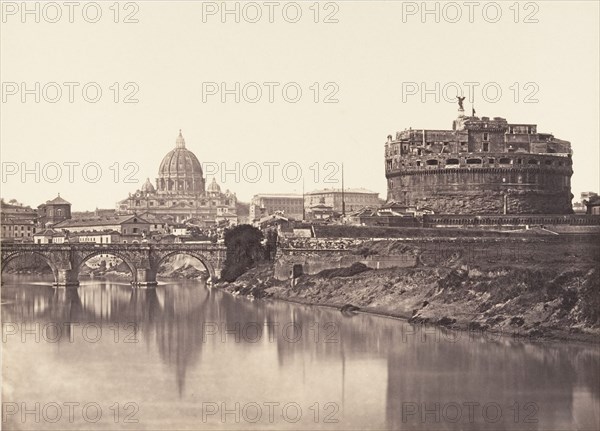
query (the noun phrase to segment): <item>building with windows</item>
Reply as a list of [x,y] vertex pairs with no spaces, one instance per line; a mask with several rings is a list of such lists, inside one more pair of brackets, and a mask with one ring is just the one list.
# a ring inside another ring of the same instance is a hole
[[287,218],[302,220],[304,216],[304,197],[300,194],[257,194],[251,199],[249,221],[257,221],[264,217],[276,214],[280,214]]
[[16,202],[15,200],[11,200],[10,203],[6,203],[3,198],[0,201],[0,213],[2,218],[25,219],[35,221],[37,220],[37,211],[29,206],[25,206]]
[[596,194],[591,196],[590,195],[589,199],[584,201],[584,202],[586,206],[586,214],[593,215],[600,215],[600,197]]
[[207,186],[200,162],[194,153],[187,149],[181,130],[176,140],[175,148],[167,153],[160,164],[155,185],[151,183],[149,179],[140,188],[118,203],[116,209],[119,214],[150,213],[174,223],[181,223],[191,219],[199,220],[203,226],[210,226],[223,222],[237,224],[236,205],[237,199],[235,194],[227,190],[223,193],[214,178]]
[[[78,237],[82,236],[93,237],[97,237],[98,241],[108,235],[110,236],[110,242],[115,242],[115,232],[119,237],[119,242],[124,243],[138,243],[146,237],[150,231],[151,225],[148,221],[136,215],[123,215],[119,216],[95,217],[65,220],[53,226],[53,229],[67,232],[69,237]],[[96,242],[91,240],[87,242]],[[82,243],[87,241],[78,241]]]
[[325,188],[327,189],[317,190],[310,192],[305,195],[305,206],[308,209],[317,205],[324,205],[330,207],[336,213],[342,214],[343,211],[348,212],[355,211],[366,206],[380,206],[379,193],[362,188],[344,188],[343,193],[341,188]]
[[18,204],[7,203],[1,200],[0,205],[1,240],[23,242],[31,242],[36,231],[37,212],[29,206],[25,206]]
[[55,224],[71,218],[71,203],[62,198],[59,193],[57,197],[38,206],[37,212],[38,214],[38,222],[41,227],[47,227],[55,225]]
[[138,215],[150,223],[150,232],[159,234],[163,234],[168,233],[169,229],[169,224],[167,220],[160,216],[154,214],[154,213],[145,212]]
[[461,107],[451,130],[432,130],[410,129],[395,133],[395,138],[389,135],[385,147],[385,173],[387,180],[387,199],[409,206],[429,208],[438,214],[572,214],[571,199],[572,154],[570,142],[555,138],[552,134],[538,132],[536,124],[514,124],[501,117],[488,117],[465,116]]
[[[122,242],[119,232],[112,230],[106,230],[101,232],[95,231],[82,231],[75,233],[69,235],[69,242],[90,243],[101,244],[105,244],[118,243]],[[132,237],[136,235],[130,235],[133,239],[137,239]]]
[[314,204],[310,205],[307,209],[307,220],[314,221],[318,221],[329,220],[334,217],[334,211],[332,205],[327,205],[323,203]]
[[576,202],[573,202],[573,207],[574,213],[579,214],[584,214],[588,213],[588,209],[587,204],[592,201],[596,199],[599,195],[595,192],[588,191],[586,192],[581,192],[580,196],[580,200]]
[[2,225],[1,240],[10,240],[18,242],[30,242],[33,240],[33,236],[36,232],[36,226],[34,221],[25,219],[11,218],[5,218],[3,217],[0,223]]
[[49,229],[44,229],[34,234],[33,238],[34,244],[64,244],[67,240],[67,234],[63,231],[47,228]]

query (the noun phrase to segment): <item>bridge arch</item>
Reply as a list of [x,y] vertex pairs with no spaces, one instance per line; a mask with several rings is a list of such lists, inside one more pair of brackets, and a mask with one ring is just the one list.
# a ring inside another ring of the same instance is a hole
[[51,269],[53,274],[54,280],[55,285],[58,280],[58,269],[54,262],[47,256],[43,253],[40,252],[27,250],[28,251],[15,251],[7,255],[2,257],[0,264],[0,273],[3,272],[9,262],[19,257],[25,257],[29,256],[34,255],[41,257]]
[[174,250],[165,253],[160,256],[154,263],[152,270],[157,274],[161,264],[163,262],[170,257],[177,255],[185,255],[193,257],[199,260],[207,270],[209,277],[213,280],[217,278],[217,273],[214,267],[209,258],[202,253],[191,250]]
[[128,256],[118,251],[100,249],[94,251],[83,254],[78,261],[76,265],[77,276],[79,277],[79,273],[82,265],[90,259],[97,256],[102,255],[109,255],[114,256],[122,260],[126,264],[130,271],[131,275],[131,282],[136,284],[137,280],[137,270],[136,266],[131,261]]
[[226,247],[211,245],[202,245],[144,244],[140,245],[128,244],[107,244],[101,245],[74,243],[64,244],[14,244],[10,243],[0,248],[1,260],[3,266],[19,256],[38,256],[50,266],[55,278],[54,285],[60,287],[79,286],[79,271],[83,263],[96,256],[104,254],[117,257],[124,262],[132,274],[132,286],[151,286],[156,284],[156,271],[161,263],[166,259],[177,254],[185,255],[199,259],[213,281],[220,276],[222,264],[225,258]]

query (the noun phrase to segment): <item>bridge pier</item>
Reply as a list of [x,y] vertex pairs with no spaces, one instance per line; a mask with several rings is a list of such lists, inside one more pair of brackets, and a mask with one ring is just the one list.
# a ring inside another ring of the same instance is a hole
[[52,284],[57,287],[75,287],[79,286],[78,275],[78,271],[70,269],[58,269],[56,275],[56,281]]
[[149,268],[137,268],[134,281],[132,281],[132,286],[139,287],[153,287],[157,285],[156,272]]

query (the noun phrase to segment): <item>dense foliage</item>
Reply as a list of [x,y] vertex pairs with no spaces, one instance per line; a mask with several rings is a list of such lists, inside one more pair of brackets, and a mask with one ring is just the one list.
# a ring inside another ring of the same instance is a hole
[[262,243],[263,235],[260,230],[250,225],[239,225],[225,232],[224,241],[226,248],[226,258],[222,272],[220,277],[225,281],[230,282],[234,281],[247,270],[265,258],[265,249]]

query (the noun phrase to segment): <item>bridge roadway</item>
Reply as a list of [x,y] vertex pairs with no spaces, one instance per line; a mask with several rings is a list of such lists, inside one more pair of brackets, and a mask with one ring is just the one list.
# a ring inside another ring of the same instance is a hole
[[181,254],[195,257],[202,262],[213,281],[219,278],[226,253],[226,248],[220,245],[210,244],[155,244],[151,243],[133,244],[97,244],[89,243],[39,244],[28,244],[2,243],[0,249],[1,259],[0,268],[2,272],[10,260],[17,258],[30,258],[38,256],[45,260],[52,270],[55,280],[54,285],[60,287],[79,286],[79,271],[83,264],[92,257],[105,254],[115,256],[123,260],[131,271],[132,277],[131,282],[133,286],[152,286],[157,284],[156,276],[161,263],[170,256]]

